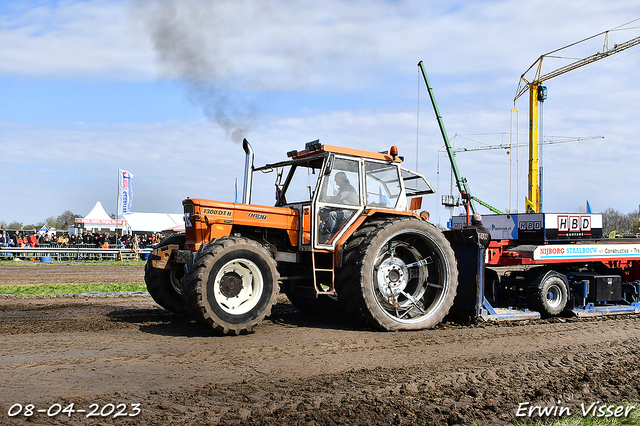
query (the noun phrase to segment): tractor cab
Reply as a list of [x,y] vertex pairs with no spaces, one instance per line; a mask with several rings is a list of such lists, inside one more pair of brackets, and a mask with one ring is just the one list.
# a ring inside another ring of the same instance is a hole
[[300,222],[298,247],[302,250],[326,249],[333,250],[337,243],[348,229],[363,213],[370,214],[379,210],[408,211],[408,198],[436,192],[422,175],[401,167],[402,158],[397,155],[397,149],[393,146],[389,153],[379,153],[322,145],[318,140],[307,144],[305,151],[289,151],[290,160],[255,168],[254,171],[269,171],[276,170],[276,206],[298,210]]

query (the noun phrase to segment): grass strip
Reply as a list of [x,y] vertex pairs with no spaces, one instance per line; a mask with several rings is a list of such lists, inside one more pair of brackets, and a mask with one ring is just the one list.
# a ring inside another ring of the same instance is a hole
[[83,283],[79,284],[69,283],[60,283],[58,284],[37,284],[15,285],[4,285],[0,286],[0,294],[19,295],[49,295],[62,294],[85,293],[98,292],[102,293],[121,292],[146,292],[147,290],[144,283],[119,284],[119,283],[108,284],[100,283]]

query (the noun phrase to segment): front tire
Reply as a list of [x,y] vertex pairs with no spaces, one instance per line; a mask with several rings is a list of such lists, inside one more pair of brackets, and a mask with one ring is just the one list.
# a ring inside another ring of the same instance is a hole
[[454,253],[444,235],[428,222],[412,218],[402,218],[370,222],[354,233],[344,247],[343,267],[339,273],[340,281],[338,292],[346,310],[358,324],[368,323],[383,330],[417,330],[431,328],[440,323],[449,311],[455,298],[457,286],[457,268]]
[[189,311],[200,324],[210,329],[226,334],[235,335],[248,333],[270,313],[278,291],[278,275],[275,261],[266,249],[254,241],[239,237],[226,237],[214,241],[202,247],[188,267],[183,282],[185,302]]
[[[170,270],[160,269],[152,267],[152,261],[160,258],[154,255],[149,255],[145,268],[145,282],[149,293],[155,302],[164,308],[172,312],[181,314],[186,312],[186,310],[183,299],[181,295],[182,291],[181,279],[184,274],[184,269],[183,265],[173,265]],[[177,245],[182,248],[185,242],[185,234],[179,234],[167,238],[159,243],[154,248],[164,247],[172,244]]]

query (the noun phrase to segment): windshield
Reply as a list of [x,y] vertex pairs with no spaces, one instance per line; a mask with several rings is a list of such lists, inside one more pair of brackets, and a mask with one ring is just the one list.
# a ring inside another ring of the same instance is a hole
[[[319,168],[309,167],[305,165],[286,166],[282,175],[287,177],[288,183],[286,187],[286,192],[282,200],[281,204],[290,204],[308,202],[312,200],[319,174]],[[283,189],[284,183],[281,185],[276,184],[276,198],[278,194]]]

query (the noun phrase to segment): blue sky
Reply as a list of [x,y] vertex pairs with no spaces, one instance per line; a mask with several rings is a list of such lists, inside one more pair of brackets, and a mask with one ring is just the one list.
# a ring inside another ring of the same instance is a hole
[[[640,5],[635,1],[530,1],[508,0],[451,2],[399,1],[286,1],[282,0],[154,1],[7,1],[0,4],[0,175],[0,221],[35,223],[68,210],[84,216],[100,200],[109,214],[115,212],[118,168],[133,173],[134,211],[181,213],[181,199],[192,197],[234,201],[234,179],[242,180],[243,151],[235,139],[246,137],[254,147],[257,163],[279,161],[292,149],[300,149],[308,141],[318,139],[325,143],[378,151],[397,144],[409,167],[424,173],[438,192],[422,204],[442,224],[449,214],[439,205],[441,195],[449,192],[449,167],[431,106],[416,64],[423,59],[448,132],[459,148],[509,143],[510,112],[520,75],[542,54],[640,18]],[[640,157],[639,46],[548,81],[549,98],[544,105],[544,134],[559,137],[606,136],[602,139],[544,146],[544,210],[551,212],[575,211],[589,201],[595,212],[611,207],[626,213],[638,209],[640,172],[634,162]],[[476,196],[501,209],[524,210],[528,161],[523,147],[517,167],[502,150],[459,153],[458,164]],[[256,176],[254,203],[273,205],[273,175]],[[610,33],[609,46],[640,36],[640,20]],[[576,47],[565,55],[578,59],[602,50],[602,36]],[[520,143],[526,142],[527,96],[518,100]],[[544,72],[565,64],[568,60],[544,59]]]

